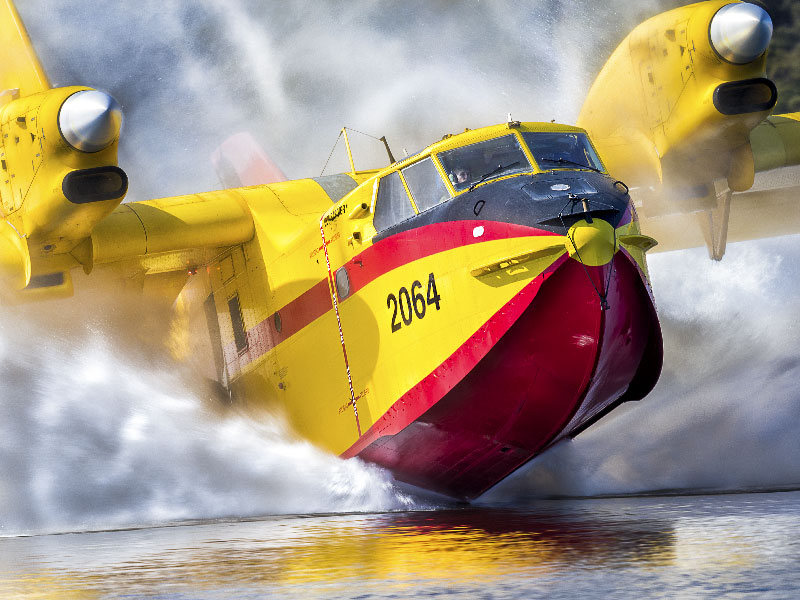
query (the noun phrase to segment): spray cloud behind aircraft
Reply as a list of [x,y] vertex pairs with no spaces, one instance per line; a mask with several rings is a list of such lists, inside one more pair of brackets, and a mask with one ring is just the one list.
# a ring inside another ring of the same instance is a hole
[[28,321],[4,322],[0,334],[0,502],[3,506],[0,535],[104,529],[203,518],[245,517],[272,514],[398,510],[412,506],[412,501],[396,489],[389,475],[356,459],[344,461],[324,453],[290,434],[279,416],[258,422],[244,415],[213,409],[172,364],[154,368],[142,354],[118,348],[101,333],[89,327],[62,339]]
[[[226,136],[243,129],[251,130],[290,179],[318,175],[342,125],[387,138],[396,156],[415,151],[447,134],[504,120],[509,111],[516,118],[574,122],[593,76],[613,48],[638,21],[667,7],[659,2],[640,3],[634,11],[621,2],[589,7],[579,2],[533,2],[523,6],[510,2],[413,2],[395,6],[373,2],[283,3],[248,1],[198,3],[145,1],[132,6],[106,0],[89,5],[71,0],[35,0],[18,7],[45,66],[55,84],[85,83],[110,92],[124,107],[126,119],[119,159],[131,178],[129,201],[210,189],[220,185],[209,166],[208,156]],[[355,157],[368,166],[386,165],[385,151],[373,142]],[[348,168],[341,147],[327,173]]]

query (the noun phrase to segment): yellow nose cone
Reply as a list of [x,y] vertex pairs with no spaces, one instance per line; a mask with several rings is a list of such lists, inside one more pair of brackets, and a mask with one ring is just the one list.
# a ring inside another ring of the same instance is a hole
[[570,256],[588,266],[601,266],[609,263],[619,248],[613,226],[603,219],[593,219],[591,223],[584,220],[579,221],[570,227],[566,247]]

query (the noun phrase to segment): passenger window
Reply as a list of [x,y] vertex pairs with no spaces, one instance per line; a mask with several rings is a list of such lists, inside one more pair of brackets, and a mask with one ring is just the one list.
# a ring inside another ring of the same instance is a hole
[[449,194],[431,158],[427,158],[401,170],[403,176],[419,211],[422,212],[449,198]]
[[414,211],[405,189],[398,173],[394,172],[380,180],[377,196],[373,223],[376,230],[381,231],[398,223],[414,216]]

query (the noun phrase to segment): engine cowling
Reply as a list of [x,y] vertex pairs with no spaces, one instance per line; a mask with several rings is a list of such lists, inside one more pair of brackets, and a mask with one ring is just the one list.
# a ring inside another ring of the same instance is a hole
[[122,113],[119,104],[107,93],[80,87],[52,89],[11,101],[0,109],[0,126],[2,130],[2,167],[4,178],[0,179],[0,201],[7,220],[34,244],[49,246],[49,251],[69,251],[65,247],[90,235],[93,226],[112,211],[123,199],[127,190],[127,176],[117,165],[117,144],[122,123]]

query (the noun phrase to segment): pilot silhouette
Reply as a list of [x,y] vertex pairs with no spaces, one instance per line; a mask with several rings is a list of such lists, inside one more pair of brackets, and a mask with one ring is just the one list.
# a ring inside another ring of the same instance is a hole
[[451,180],[452,178],[453,183],[465,183],[470,180],[471,174],[470,169],[466,167],[457,167],[453,170]]
[[558,136],[554,143],[554,160],[562,159],[570,162],[582,164],[586,164],[586,156],[578,141],[578,137],[571,135]]

